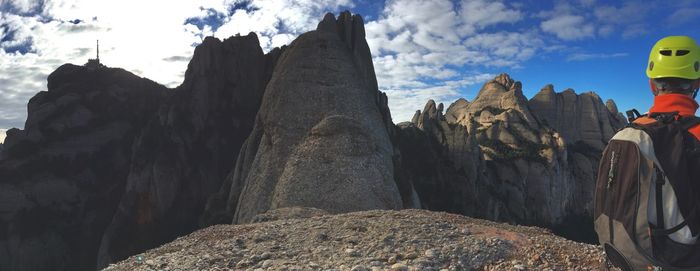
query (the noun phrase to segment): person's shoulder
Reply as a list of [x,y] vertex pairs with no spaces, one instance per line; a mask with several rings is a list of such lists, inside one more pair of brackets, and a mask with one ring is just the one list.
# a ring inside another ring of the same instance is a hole
[[[696,139],[700,140],[700,124],[693,126],[688,129],[688,131],[696,137]],[[696,118],[698,118],[697,115]]]
[[642,125],[649,124],[656,122],[657,120],[653,118],[646,116],[641,116],[633,121],[633,123]]

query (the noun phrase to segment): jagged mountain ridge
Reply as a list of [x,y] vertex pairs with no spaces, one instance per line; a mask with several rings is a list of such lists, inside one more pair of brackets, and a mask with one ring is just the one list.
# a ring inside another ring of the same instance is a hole
[[222,40],[207,38],[196,48],[182,85],[175,89],[169,89],[120,69],[107,68],[95,69],[67,64],[54,71],[48,78],[48,91],[39,93],[29,101],[28,119],[24,130],[10,129],[0,160],[0,198],[5,199],[0,205],[2,224],[0,235],[0,270],[44,270],[49,266],[54,270],[91,270],[168,241],[199,228],[199,219],[209,197],[218,190],[223,179],[234,165],[238,150],[252,128],[262,94],[282,48],[264,55],[255,34]]
[[[411,122],[397,124],[403,134],[401,150],[413,180],[424,207],[433,210],[445,210],[495,220],[546,226],[556,228],[570,221],[581,221],[588,226],[588,235],[576,237],[594,241],[590,219],[596,170],[602,149],[616,130],[622,128],[626,122],[612,101],[605,103],[594,93],[575,94],[571,89],[556,94],[550,84],[528,101],[522,93],[522,85],[504,73],[485,84],[472,102],[460,98],[451,104],[445,113],[442,105],[429,100],[422,112],[418,109]],[[448,201],[455,198],[468,199],[467,201]],[[455,195],[446,198],[430,195]],[[416,149],[424,150],[416,154]]]
[[[0,263],[0,270],[40,270],[50,265],[55,270],[90,270],[156,246],[210,224],[258,221],[288,207],[321,208],[328,214],[373,209],[427,208],[510,222],[554,226],[563,223],[569,215],[586,215],[586,178],[576,179],[570,173],[578,168],[566,166],[580,159],[584,173],[598,163],[589,159],[596,153],[569,151],[569,144],[546,124],[522,94],[521,85],[504,74],[486,84],[475,101],[458,100],[443,113],[444,107],[431,102],[408,123],[393,125],[385,94],[378,90],[361,16],[344,13],[324,17],[315,30],[303,35],[286,47],[263,54],[255,34],[223,40],[208,38],[196,48],[182,85],[171,90],[117,68],[90,70],[80,66],[64,65],[49,77],[49,91],[31,99],[26,129],[10,129],[4,151],[0,153],[0,187],[0,220]],[[85,228],[91,229],[79,237],[70,234]],[[47,188],[59,191],[60,196],[47,195]],[[552,187],[550,197],[536,196]],[[509,163],[507,158],[528,158]],[[530,181],[544,175],[542,183]]]

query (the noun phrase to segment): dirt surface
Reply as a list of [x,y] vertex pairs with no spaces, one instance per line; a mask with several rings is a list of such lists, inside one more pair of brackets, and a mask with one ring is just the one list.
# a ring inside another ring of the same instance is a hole
[[508,225],[451,214],[421,210],[403,210],[399,211],[370,211],[296,219],[289,219],[242,225],[218,225],[203,229],[164,245],[109,266],[106,270],[265,270],[433,270],[600,270],[604,265],[604,256],[600,247],[566,240],[540,228]]

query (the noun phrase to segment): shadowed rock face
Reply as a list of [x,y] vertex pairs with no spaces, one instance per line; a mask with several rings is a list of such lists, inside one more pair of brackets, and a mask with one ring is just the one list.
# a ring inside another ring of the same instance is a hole
[[394,151],[386,123],[386,117],[377,88],[361,17],[343,13],[337,20],[329,13],[315,30],[302,35],[292,43],[281,56],[266,90],[252,133],[244,145],[236,167],[227,182],[231,182],[227,210],[234,215],[233,223],[244,223],[252,221],[256,215],[275,209],[296,206],[317,208],[333,213],[372,209],[397,209],[402,207],[401,197],[394,179]]
[[402,161],[402,166],[401,170],[408,182],[414,186],[422,208],[471,215],[476,215],[481,193],[476,185],[485,181],[485,164],[473,131],[469,132],[466,126],[449,123],[443,114],[441,104],[438,108],[432,99],[426,105],[423,111],[416,114],[413,122],[398,123],[399,134],[398,138]]
[[91,71],[84,67],[67,64],[60,67],[48,77],[48,91],[39,93],[28,102],[28,117],[24,130],[9,129],[4,150],[0,154],[0,263],[0,270],[95,270],[97,251],[102,233],[109,223],[123,193],[132,158],[132,144],[148,118],[171,93],[163,86],[120,69],[105,68]]
[[187,70],[183,84],[175,90],[175,94],[150,120],[137,138],[133,147],[134,152],[124,194],[118,209],[102,239],[99,252],[98,267],[103,267],[110,263],[171,240],[197,229],[208,198],[219,189],[223,180],[232,169],[241,146],[251,130],[266,85],[280,50],[264,55],[256,35],[252,33],[247,36],[229,38],[223,41],[209,37],[197,47]]
[[[281,50],[276,49],[264,56],[255,34],[220,41],[209,37],[196,49],[182,85],[172,90],[119,69],[106,68],[89,70],[82,66],[64,65],[49,76],[48,91],[37,94],[29,103],[29,115],[24,130],[10,129],[0,160],[0,261],[0,270],[93,270],[114,261],[156,246],[197,229],[208,198],[220,188],[222,181],[233,167],[241,145],[250,132],[266,85]],[[216,218],[204,217],[208,221]]]

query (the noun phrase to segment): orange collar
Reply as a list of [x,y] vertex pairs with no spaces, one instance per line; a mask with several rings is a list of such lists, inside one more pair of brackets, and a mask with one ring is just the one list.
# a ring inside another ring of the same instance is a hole
[[649,111],[649,113],[678,112],[682,116],[694,116],[696,111],[699,106],[697,102],[691,97],[686,95],[680,94],[675,94],[670,94],[659,95],[655,96],[653,105]]

